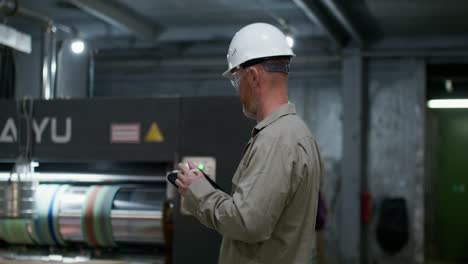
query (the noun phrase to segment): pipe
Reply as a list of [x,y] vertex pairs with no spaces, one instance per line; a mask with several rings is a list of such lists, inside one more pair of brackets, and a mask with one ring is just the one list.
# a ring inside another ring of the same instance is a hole
[[[221,58],[206,58],[202,59],[198,57],[182,59],[131,59],[99,60],[99,69],[109,67],[114,69],[118,67],[127,67],[129,66],[133,68],[138,67],[148,68],[149,67],[159,67],[163,68],[170,67],[215,67],[225,67],[226,63],[226,60]],[[293,58],[291,62],[292,67],[299,64],[312,64],[332,62],[337,62],[341,61],[342,57],[340,54],[326,54],[322,55],[316,54],[318,55],[313,55]]]
[[364,39],[356,26],[352,21],[347,15],[340,4],[335,0],[321,0],[322,3],[326,6],[327,6],[330,11],[335,17],[342,25],[345,29],[352,37],[352,38],[360,44],[364,44]]
[[90,48],[88,52],[89,52],[88,61],[89,68],[88,77],[88,83],[87,96],[90,98],[92,98],[94,94],[94,83],[95,65],[95,61],[94,50]]
[[408,51],[400,50],[383,50],[381,51],[366,51],[362,52],[362,56],[368,58],[392,58],[415,57],[421,58],[439,57],[468,57],[468,50],[449,50],[451,51],[445,50],[406,50]]
[[8,16],[12,16],[13,15],[17,12],[18,6],[18,4],[16,0],[0,0],[0,15]]
[[30,9],[22,7],[19,6],[17,9],[17,13],[15,14],[22,16],[36,20],[40,21],[48,25],[53,23],[52,19],[51,19],[47,16],[39,13]]
[[337,27],[337,23],[328,14],[323,6],[319,2],[311,0],[291,0],[304,14],[313,24],[319,26],[337,46],[341,48],[345,45],[347,41],[347,37],[342,30]]
[[50,79],[51,95],[51,99],[56,98],[57,72],[58,61],[57,60],[57,32],[56,34],[57,29],[54,25],[51,29],[52,32],[50,42],[51,40],[50,46],[50,53],[51,51],[50,58],[50,63],[49,67],[50,71]]
[[0,13],[4,13],[11,16],[16,15],[27,17],[42,22],[46,27],[43,33],[43,47],[42,51],[43,53],[42,76],[41,74],[42,82],[42,86],[41,97],[44,99],[51,99],[55,98],[55,92],[57,63],[56,54],[57,50],[56,31],[58,29],[75,37],[78,33],[76,29],[53,21],[50,17],[39,13],[30,9],[19,6],[16,1],[10,0],[0,0]]
[[55,22],[49,17],[40,13],[37,12],[30,9],[19,6],[15,14],[32,19],[37,20],[47,25],[48,26],[54,26],[58,29],[64,32],[73,36],[73,37],[79,34],[76,28],[68,26]]
[[51,86],[51,58],[52,54],[51,49],[54,32],[53,33],[52,28],[49,23],[48,25],[43,33],[42,56],[43,61],[42,68],[42,76],[41,74],[42,82],[41,99],[52,99],[53,97]]

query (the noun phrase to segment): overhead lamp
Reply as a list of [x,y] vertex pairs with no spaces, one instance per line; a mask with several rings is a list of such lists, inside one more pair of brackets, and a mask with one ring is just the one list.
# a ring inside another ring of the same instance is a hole
[[71,42],[71,49],[73,53],[78,54],[82,54],[84,52],[85,48],[85,44],[83,40],[79,40],[79,39]]
[[453,84],[451,79],[446,79],[445,82],[445,88],[448,93],[454,92],[453,91],[454,89]]
[[429,108],[433,109],[444,108],[468,108],[468,99],[432,99],[427,102],[428,109]]

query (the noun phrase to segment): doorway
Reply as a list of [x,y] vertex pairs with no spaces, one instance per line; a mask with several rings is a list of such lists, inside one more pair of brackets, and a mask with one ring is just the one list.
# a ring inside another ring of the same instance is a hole
[[[426,195],[426,250],[428,259],[431,263],[435,261],[446,263],[468,263],[468,109],[458,108],[439,108],[435,109],[428,109],[427,118],[427,170],[429,178]],[[427,99],[467,99],[468,85],[468,65],[437,65],[428,68],[428,82]]]

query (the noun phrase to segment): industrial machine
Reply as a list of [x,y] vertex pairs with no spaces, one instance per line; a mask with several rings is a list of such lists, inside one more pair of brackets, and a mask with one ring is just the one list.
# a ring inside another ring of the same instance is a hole
[[225,190],[229,190],[232,176],[241,157],[243,147],[249,136],[253,124],[243,117],[238,98],[222,97],[174,98],[39,100],[0,100],[0,240],[0,262],[16,263],[71,262],[92,263],[105,260],[109,263],[216,263],[221,239],[219,234],[203,226],[184,209],[184,203],[175,190],[166,180],[166,174],[174,169],[178,162],[189,160],[193,161]]

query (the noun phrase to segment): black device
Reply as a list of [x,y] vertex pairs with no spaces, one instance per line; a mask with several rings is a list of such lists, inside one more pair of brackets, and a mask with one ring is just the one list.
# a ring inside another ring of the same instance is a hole
[[[168,181],[172,183],[177,189],[178,187],[176,184],[177,174],[181,171],[179,170],[175,170],[171,172],[167,175],[167,177]],[[211,185],[216,189],[220,190],[224,192],[215,181],[213,181],[208,175],[207,176],[203,170],[196,169],[192,169],[191,171],[195,171],[198,170],[202,172],[204,176]]]

